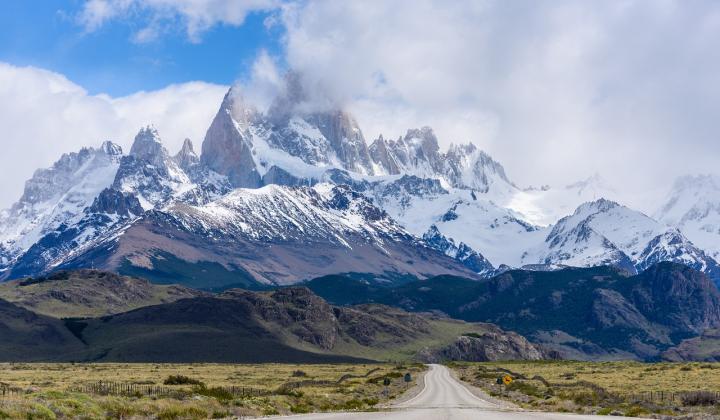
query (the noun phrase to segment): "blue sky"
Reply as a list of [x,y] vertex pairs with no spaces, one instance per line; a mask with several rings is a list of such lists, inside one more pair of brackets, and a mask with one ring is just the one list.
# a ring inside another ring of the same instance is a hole
[[197,80],[226,85],[244,77],[260,51],[264,50],[276,57],[280,52],[281,26],[276,26],[269,29],[263,24],[269,12],[250,12],[242,26],[216,25],[202,33],[200,42],[191,42],[183,28],[179,25],[154,40],[142,43],[133,41],[133,33],[149,18],[149,11],[140,12],[131,19],[111,20],[92,32],[86,31],[77,18],[84,2],[77,0],[48,0],[39,1],[9,0],[0,2],[0,60],[19,66],[33,66],[58,72],[88,90],[90,94],[106,93],[112,96],[123,96],[142,90],[156,90],[171,84]]
[[110,139],[128,148],[141,125],[154,123],[171,153],[177,151],[187,136],[198,148],[228,86],[235,82],[248,103],[265,107],[282,87],[282,75],[289,67],[301,73],[314,110],[330,105],[344,108],[356,117],[368,142],[379,136],[396,139],[410,128],[431,126],[442,145],[472,142],[504,165],[509,177],[520,186],[564,185],[598,174],[626,193],[622,200],[652,213],[651,198],[664,194],[677,175],[718,172],[720,93],[720,2],[713,0],[336,0],[1,0],[0,13],[0,167],[16,176],[0,179],[0,208],[18,198],[24,182],[36,168],[50,166],[61,154]]

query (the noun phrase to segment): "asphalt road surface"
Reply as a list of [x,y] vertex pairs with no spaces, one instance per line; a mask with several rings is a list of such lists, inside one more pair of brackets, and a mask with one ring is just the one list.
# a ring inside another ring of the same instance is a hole
[[506,408],[500,404],[473,394],[462,384],[451,376],[449,370],[441,365],[431,365],[429,370],[425,376],[425,386],[419,394],[405,401],[392,406],[388,411],[365,413],[329,413],[289,416],[294,419],[311,420],[368,420],[372,419],[393,420],[459,420],[480,419],[484,420],[507,419],[517,420],[530,419],[564,419],[568,420],[579,419],[608,418],[603,416],[588,416],[569,414],[532,412]]

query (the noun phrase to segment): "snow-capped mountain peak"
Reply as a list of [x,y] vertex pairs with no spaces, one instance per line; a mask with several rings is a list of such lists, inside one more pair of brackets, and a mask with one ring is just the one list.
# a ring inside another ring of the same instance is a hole
[[113,183],[113,188],[121,192],[135,194],[144,208],[148,210],[167,204],[174,198],[192,189],[194,185],[190,178],[175,160],[171,158],[162,143],[159,133],[153,127],[149,126],[140,130],[136,136],[129,155],[122,158]]
[[72,224],[81,218],[85,208],[90,205],[100,192],[111,185],[120,163],[122,152],[120,146],[110,142],[105,142],[98,148],[84,148],[77,152],[65,154],[49,168],[37,170],[31,179],[26,182],[25,189],[19,201],[3,214],[0,220],[0,270],[46,234],[56,229],[62,224]]
[[186,138],[181,149],[174,157],[175,162],[184,170],[187,171],[191,168],[199,164],[200,160],[199,156],[195,152],[193,144],[189,138]]
[[573,214],[561,219],[551,228],[543,244],[527,255],[526,264],[559,264],[581,266],[604,265],[609,264],[632,270],[642,270],[659,261],[674,261],[688,265],[713,275],[717,274],[717,262],[683,236],[677,229],[668,227],[640,212],[606,199],[600,199],[580,205]]
[[658,220],[668,225],[677,227],[696,244],[706,250],[715,258],[720,258],[720,177],[714,175],[681,176],[674,183],[670,192],[665,201],[654,215]]
[[158,166],[163,166],[169,155],[162,142],[158,132],[153,126],[148,126],[141,129],[136,136],[132,145],[129,155],[141,160],[149,162]]

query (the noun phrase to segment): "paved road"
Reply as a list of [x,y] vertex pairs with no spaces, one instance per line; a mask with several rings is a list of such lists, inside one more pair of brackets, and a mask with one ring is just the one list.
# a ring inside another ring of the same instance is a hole
[[588,416],[554,413],[542,413],[508,409],[487,399],[482,398],[473,394],[463,385],[452,377],[446,367],[439,365],[431,365],[429,370],[425,376],[425,388],[414,397],[391,407],[389,411],[366,413],[329,413],[289,416],[294,419],[311,420],[369,420],[373,419],[392,420],[467,420],[474,419],[490,420],[501,419],[520,420],[563,419],[567,420],[600,418],[607,419],[601,416]]

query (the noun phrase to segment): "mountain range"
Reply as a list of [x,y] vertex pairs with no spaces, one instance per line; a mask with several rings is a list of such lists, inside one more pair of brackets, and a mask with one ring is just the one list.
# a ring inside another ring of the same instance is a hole
[[158,286],[141,279],[88,269],[75,271],[59,271],[51,275],[6,283],[0,290],[0,361],[16,361],[228,362],[245,363],[278,362],[298,363],[359,362],[386,360],[404,361],[541,359],[546,352],[516,333],[504,331],[493,324],[464,322],[429,313],[409,313],[401,309],[375,304],[334,307],[305,287],[287,287],[263,292],[233,289],[215,295],[178,286]]
[[324,275],[343,273],[367,273],[395,282],[446,274],[476,279],[487,278],[510,269],[553,270],[568,266],[589,267],[608,264],[634,275],[661,261],[678,262],[698,270],[719,282],[720,184],[714,176],[678,179],[664,204],[652,217],[605,198],[613,193],[598,175],[563,187],[522,188],[513,183],[501,164],[472,144],[453,145],[442,151],[432,128],[411,129],[397,139],[378,138],[368,143],[354,117],[340,108],[316,109],[308,106],[307,96],[297,75],[289,73],[284,90],[264,112],[247,103],[238,89],[229,90],[207,131],[199,156],[188,138],[179,152],[172,156],[163,145],[158,131],[151,127],[140,129],[128,154],[111,142],[63,155],[52,167],[36,171],[18,202],[0,214],[0,277],[7,279],[41,275],[60,269],[93,267],[143,276],[157,283],[179,283],[196,288],[219,290],[233,286],[256,287],[293,284]]
[[504,329],[518,332],[536,344],[565,359],[596,360],[628,359],[651,360],[718,360],[717,332],[720,325],[720,290],[706,275],[682,264],[663,262],[652,265],[640,274],[632,275],[623,269],[610,266],[584,268],[567,268],[551,271],[509,270],[487,280],[479,281],[453,276],[441,276],[394,285],[351,276],[328,276],[308,282],[304,285],[332,303],[341,305],[374,304],[391,304],[408,311],[444,313],[456,319],[490,322]]

